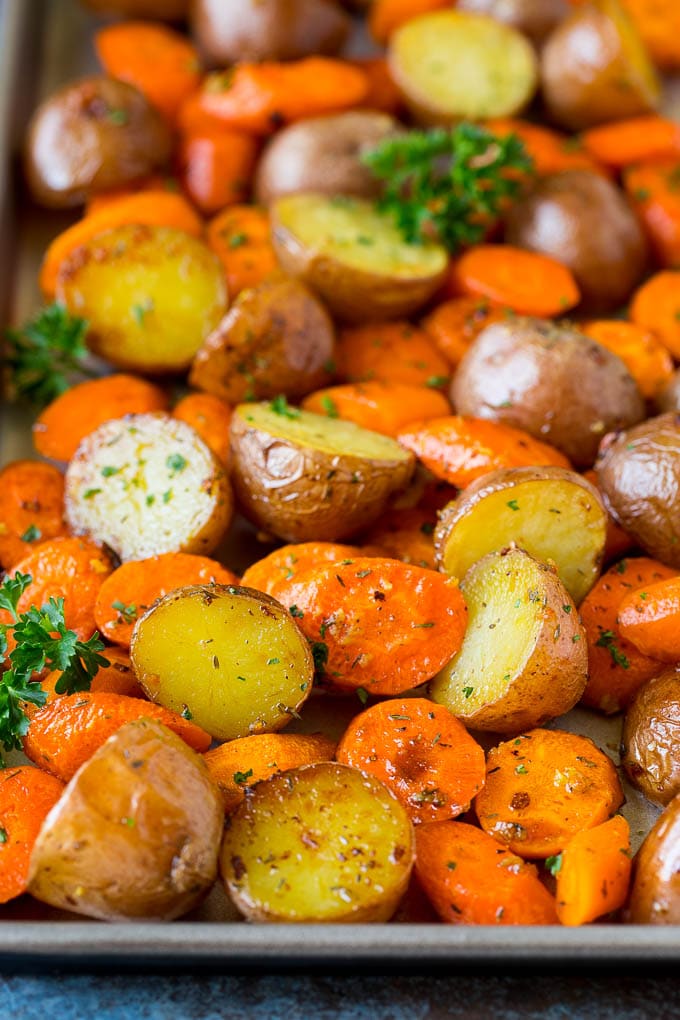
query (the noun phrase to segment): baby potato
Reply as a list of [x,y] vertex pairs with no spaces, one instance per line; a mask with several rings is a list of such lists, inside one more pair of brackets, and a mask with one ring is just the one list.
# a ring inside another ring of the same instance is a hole
[[228,820],[220,857],[220,871],[228,892],[238,909],[251,921],[286,922],[377,922],[390,920],[407,888],[415,854],[414,830],[405,809],[379,779],[340,763],[322,762],[284,772],[247,789],[244,802]]
[[680,673],[675,669],[669,669],[641,686],[626,714],[622,737],[622,763],[632,783],[652,802],[667,805],[680,790]]
[[170,132],[161,115],[132,84],[104,76],[93,76],[65,86],[44,101],[34,113],[29,124],[25,146],[25,167],[29,186],[34,198],[42,205],[54,208],[80,206],[93,194],[118,187],[145,176],[168,160],[171,149]]
[[177,713],[183,713],[217,739],[230,740],[250,734],[281,729],[296,715],[313,688],[314,663],[308,642],[287,610],[270,596],[248,587],[213,585],[188,585],[164,596],[139,619],[133,631],[130,654],[138,679],[151,700]]
[[97,13],[114,14],[129,18],[147,18],[155,20],[172,21],[179,21],[187,15],[190,0],[81,0],[86,6]]
[[680,925],[680,793],[670,802],[645,839],[637,855],[634,865],[634,878],[627,913],[629,921],[635,924]]
[[73,251],[60,266],[56,287],[56,298],[74,314],[85,318],[89,325],[87,343],[93,352],[118,367],[142,373],[178,373],[186,370],[208,334],[216,327],[226,310],[227,295],[221,268],[215,256],[203,242],[179,230],[149,225],[126,225],[104,232]]
[[528,37],[536,44],[542,43],[548,35],[570,11],[569,3],[565,0],[457,0],[456,8],[461,11],[487,15],[518,30]]
[[122,726],[78,771],[43,824],[32,854],[29,875],[29,891],[34,897],[53,906],[103,920],[171,920],[191,910],[202,898],[217,877],[217,859],[223,824],[222,799],[201,758],[165,726],[151,719],[139,719]]
[[430,696],[472,729],[512,734],[538,726],[569,711],[579,700],[586,686],[588,665],[585,633],[570,595],[554,572],[521,549],[513,547],[485,556],[470,568],[460,585],[469,611],[468,626],[461,649],[430,684]]

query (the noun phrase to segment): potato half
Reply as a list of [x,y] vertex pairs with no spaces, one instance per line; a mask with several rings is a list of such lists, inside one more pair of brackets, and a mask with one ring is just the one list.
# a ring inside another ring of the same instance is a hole
[[420,245],[406,243],[391,219],[378,211],[371,202],[358,198],[307,193],[284,196],[271,205],[272,236],[277,258],[285,271],[302,279],[324,299],[331,311],[347,321],[360,322],[406,316],[417,310],[430,299],[444,280],[448,263],[447,253],[443,247],[434,243]]
[[246,790],[245,801],[229,820],[220,856],[220,870],[229,893],[237,907],[249,920],[276,922],[377,922],[389,920],[406,890],[415,855],[414,830],[405,809],[382,783],[368,774],[338,763],[325,762],[287,771]]
[[668,805],[643,842],[634,863],[634,878],[628,908],[628,920],[635,924],[680,925],[680,793]]
[[223,468],[195,430],[186,423],[162,413],[148,413],[127,416],[107,422],[85,437],[67,468],[65,487],[65,517],[72,532],[77,535],[89,535],[97,542],[109,546],[123,561],[142,559],[169,552],[211,553],[224,536],[231,520],[233,502],[230,485]]
[[130,654],[138,679],[151,700],[177,713],[183,713],[217,739],[230,740],[253,733],[279,730],[295,715],[312,690],[314,666],[309,644],[288,612],[270,596],[250,588],[219,585],[189,585],[168,594],[139,619],[133,631]]
[[261,527],[289,542],[334,541],[350,535],[373,523],[385,509],[391,496],[407,487],[414,471],[415,457],[392,439],[362,428],[349,421],[334,419],[289,407],[284,400],[270,403],[242,404],[235,409],[231,422],[232,477],[240,503],[249,517]]
[[170,920],[187,912],[199,902],[215,880],[223,819],[222,799],[201,758],[165,726],[151,719],[140,719],[123,725],[77,772],[44,823],[32,853],[28,887],[33,896],[53,906],[103,920]]
[[554,572],[520,549],[512,548],[500,552],[491,553],[471,567],[461,585],[468,608],[468,626],[461,650],[430,684],[430,696],[472,729],[511,733],[538,726],[569,711],[579,700],[586,686],[588,665],[585,633],[570,595]]
[[456,577],[463,577],[471,566],[487,554],[515,544],[542,562],[555,565],[560,579],[576,604],[580,603],[599,576],[606,536],[607,515],[597,490],[581,475],[559,467],[523,468],[493,470],[474,482],[444,508],[435,531],[435,550],[440,568]]
[[118,367],[144,373],[175,373],[185,371],[206,337],[221,319],[226,309],[227,298],[223,272],[215,256],[203,242],[179,230],[149,225],[126,225],[104,232],[73,251],[60,265],[55,296],[73,313],[86,319],[89,324],[87,342],[92,351]]

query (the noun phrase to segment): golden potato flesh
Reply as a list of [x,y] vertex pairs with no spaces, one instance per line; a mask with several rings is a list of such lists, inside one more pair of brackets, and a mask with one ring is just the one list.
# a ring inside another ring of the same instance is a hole
[[137,623],[132,636],[131,658],[139,680],[150,699],[175,712],[183,713],[217,739],[228,740],[258,732],[278,730],[291,720],[311,692],[314,668],[310,645],[286,610],[269,596],[250,588],[216,585],[183,587],[159,600]]
[[249,920],[287,922],[372,922],[389,920],[406,890],[414,859],[414,833],[406,810],[383,784],[368,774],[338,763],[322,762],[281,773],[247,790],[244,802],[229,820],[220,856],[220,873],[235,904]]

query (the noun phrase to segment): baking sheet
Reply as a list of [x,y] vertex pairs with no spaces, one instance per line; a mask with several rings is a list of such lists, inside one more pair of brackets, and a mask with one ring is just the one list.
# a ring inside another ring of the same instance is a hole
[[[278,965],[384,963],[421,965],[434,963],[559,962],[667,961],[680,959],[680,929],[600,925],[580,929],[546,928],[458,927],[439,924],[249,926],[240,921],[218,885],[201,907],[181,922],[107,925],[53,910],[26,898],[0,908],[0,960],[116,963],[172,965],[181,962],[202,962],[229,965],[265,963]],[[97,20],[74,0],[0,0],[0,266],[0,318],[16,324],[31,315],[40,303],[36,280],[41,256],[50,239],[69,223],[70,215],[35,209],[25,197],[16,158],[25,119],[38,100],[64,82],[97,69],[90,42]],[[0,411],[0,463],[31,454],[29,415],[4,403]],[[621,720],[605,720],[577,709],[555,725],[591,736],[601,748],[617,759]],[[307,730],[343,728],[343,702],[318,700],[307,706],[303,720],[289,729]],[[656,815],[655,809],[627,785],[625,810],[637,845]],[[245,526],[230,539],[231,555],[225,562],[239,570],[254,538]]]

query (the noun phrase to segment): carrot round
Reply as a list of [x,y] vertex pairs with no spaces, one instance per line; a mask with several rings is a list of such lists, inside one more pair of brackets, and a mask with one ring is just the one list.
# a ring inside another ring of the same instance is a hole
[[277,268],[278,264],[272,247],[269,217],[265,210],[254,206],[231,206],[215,217],[208,225],[207,242],[224,267],[229,295],[232,300],[244,289],[256,286]]
[[369,30],[375,41],[381,44],[385,44],[394,31],[409,21],[419,16],[451,6],[450,0],[376,0],[370,5],[368,21]]
[[505,118],[496,118],[485,122],[486,129],[501,138],[514,134],[521,140],[528,154],[532,159],[535,172],[539,177],[569,170],[582,169],[606,175],[604,168],[585,150],[580,137],[564,135],[543,125],[538,125],[521,119]]
[[443,921],[454,924],[483,925],[530,925],[557,924],[557,917],[554,899],[538,878],[535,867],[525,862],[483,831],[467,823],[455,821],[441,821],[418,826],[416,830],[416,858],[415,871],[423,889]]
[[458,293],[484,297],[506,306],[521,314],[549,317],[564,313],[578,304],[581,295],[571,271],[557,261],[545,255],[506,245],[480,245],[467,251],[452,264],[450,282]]
[[[365,542],[382,556],[391,557],[419,566],[437,570],[433,538],[434,529],[437,522],[437,511],[424,507],[387,510],[364,536]],[[365,547],[361,555],[368,555]]]
[[329,417],[335,417],[352,421],[365,428],[394,437],[409,422],[437,418],[450,412],[450,404],[444,395],[437,390],[423,386],[413,386],[397,382],[370,381],[331,387],[317,391],[305,397],[301,404],[304,409]]
[[644,655],[668,662],[680,662],[680,576],[676,575],[639,588],[627,594],[619,606],[618,622],[621,635]]
[[470,735],[462,724],[444,707],[423,698],[391,699],[375,704],[361,713],[350,723],[337,748],[336,760],[377,776],[402,802],[414,823],[434,822],[456,817],[468,809],[473,798],[482,787],[485,777],[485,758],[483,749]]
[[679,156],[671,160],[632,166],[624,173],[624,185],[629,198],[646,232],[659,265],[675,269],[680,263],[680,178]]
[[398,113],[402,105],[402,97],[390,73],[388,62],[384,57],[372,57],[352,60],[351,63],[365,75],[368,85],[368,90],[362,101],[356,106],[393,115]]
[[6,903],[26,892],[30,859],[33,847],[44,820],[63,792],[64,786],[57,778],[33,766],[19,766],[0,769],[0,903]]
[[630,307],[630,318],[641,327],[652,331],[675,359],[680,359],[680,272],[664,271],[653,276],[636,291]]
[[190,424],[222,463],[226,465],[229,460],[229,431],[232,409],[226,402],[211,394],[195,392],[181,398],[172,410],[172,416]]
[[620,320],[599,320],[585,323],[582,328],[585,333],[621,358],[645,398],[651,399],[655,397],[669,380],[673,372],[673,361],[668,351],[651,332],[633,323]]
[[462,296],[442,303],[421,322],[421,326],[434,341],[437,348],[452,368],[456,367],[481,331],[495,322],[504,320],[510,311],[491,303],[488,299],[469,296]]
[[436,348],[433,342],[423,330],[405,321],[392,321],[342,329],[339,334],[336,352],[336,367],[339,376],[350,382],[364,382],[374,380],[443,389],[450,377],[449,364]]
[[33,424],[33,443],[38,453],[53,460],[68,461],[73,457],[82,439],[105,422],[128,414],[164,411],[168,406],[168,400],[163,390],[148,381],[127,374],[116,374],[80,383],[67,390],[48,405]]
[[486,784],[475,801],[475,810],[483,829],[515,852],[527,857],[543,858],[560,853],[575,834],[607,820],[623,803],[623,794],[615,765],[589,738],[558,730],[535,729],[494,747],[488,754]]
[[179,190],[179,183],[176,178],[166,174],[156,173],[144,178],[138,179],[121,186],[92,194],[88,197],[85,207],[84,216],[88,216],[110,207],[120,200],[143,191],[164,191],[176,194]]
[[606,123],[590,129],[582,134],[581,139],[587,151],[601,163],[614,168],[621,168],[632,164],[663,159],[670,159],[680,156],[680,124],[674,121],[654,114]]
[[67,534],[67,528],[63,518],[64,482],[62,474],[56,467],[38,461],[21,460],[8,463],[0,472],[0,567],[8,569],[31,553],[36,545],[40,542]]
[[96,625],[106,639],[125,648],[129,647],[135,623],[157,600],[172,591],[185,585],[218,583],[229,585],[239,585],[239,577],[218,562],[203,556],[186,553],[166,553],[147,559],[127,562],[118,567],[104,582],[99,591],[94,609]]
[[362,555],[356,546],[326,542],[311,542],[285,545],[250,565],[242,576],[241,584],[269,594],[281,601],[286,598],[286,591],[298,576],[326,563],[335,563]]
[[[111,646],[106,648],[103,654],[109,664],[105,666],[100,666],[91,683],[90,689],[91,693],[104,692],[123,695],[130,697],[145,699],[145,695],[138,681],[129,656],[126,652],[119,648]],[[47,674],[41,681],[41,685],[47,696],[47,703],[51,703],[58,698],[66,696],[56,692],[56,686],[62,675],[61,670],[54,670]],[[31,714],[35,714],[36,709],[29,705],[28,708],[33,710]]]
[[630,835],[629,825],[622,816],[617,815],[607,821],[588,830],[578,833],[568,842],[558,860],[556,895],[558,918],[564,926],[577,926],[590,922],[623,906],[627,898],[631,872]]
[[348,562],[331,563],[299,576],[286,591],[287,606],[303,632],[315,647],[329,681],[343,689],[362,688],[376,694],[399,694],[432,678],[459,651],[466,628],[467,610],[456,581],[437,572],[389,559],[358,557]]
[[125,723],[141,718],[152,718],[168,727],[196,751],[204,752],[210,747],[211,737],[204,730],[181,716],[149,701],[101,691],[97,692],[82,692],[57,698],[36,711],[31,717],[28,730],[23,742],[24,753],[33,762],[67,783],[86,760]]
[[242,802],[247,787],[278,773],[316,762],[333,760],[336,744],[327,737],[320,735],[268,734],[255,734],[227,742],[205,753],[204,760],[212,777],[223,796],[225,812],[230,813]]
[[633,21],[654,62],[664,69],[676,69],[680,67],[680,8],[675,0],[623,0],[623,4]]
[[193,135],[184,139],[178,148],[178,160],[183,187],[196,207],[206,215],[213,215],[227,206],[244,201],[249,194],[249,184],[257,154],[257,145],[253,138],[245,133],[221,128],[218,132]]

